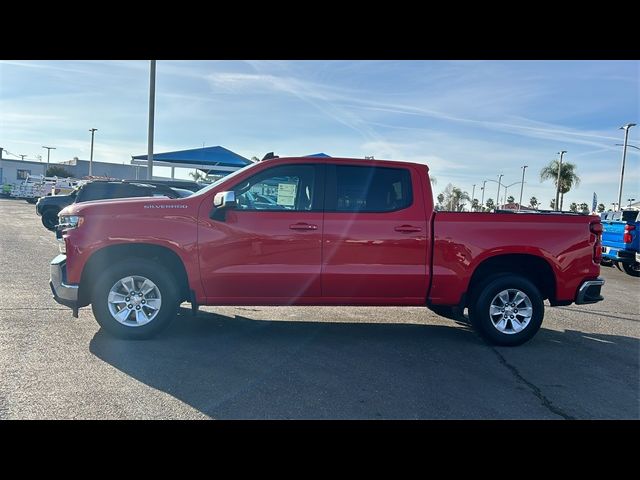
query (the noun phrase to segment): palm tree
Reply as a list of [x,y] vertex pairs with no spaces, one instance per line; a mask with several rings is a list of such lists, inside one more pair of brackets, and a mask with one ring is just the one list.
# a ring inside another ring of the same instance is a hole
[[445,189],[443,193],[445,202],[447,206],[447,210],[452,211],[461,211],[465,205],[464,200],[469,201],[470,199],[468,192],[464,191],[457,187],[449,183]]
[[578,206],[576,202],[572,202],[569,207],[569,210],[572,212],[577,212],[578,210]]
[[[580,182],[580,178],[576,172],[577,168],[576,165],[565,161],[561,166],[560,171],[560,211],[562,211],[563,199],[564,194],[569,192],[573,186],[578,186]],[[542,169],[540,173],[540,180],[543,181],[551,179],[558,189],[558,160],[552,160],[549,164]]]
[[444,196],[441,192],[437,197],[438,204],[438,208],[441,209],[442,209],[442,205],[444,201]]
[[509,196],[507,199],[507,203],[509,204],[513,204],[515,200],[513,196]]
[[600,203],[597,207],[597,212],[600,213],[604,212],[606,207],[605,206],[604,204]]
[[536,209],[539,202],[535,196],[532,196],[529,202],[529,206],[535,209]]
[[198,170],[196,170],[192,172],[189,172],[189,174],[193,179],[195,181],[201,181],[206,180],[207,176],[205,174]]
[[494,208],[495,207],[494,202],[495,201],[491,198],[488,198],[485,204],[488,210],[490,210]]

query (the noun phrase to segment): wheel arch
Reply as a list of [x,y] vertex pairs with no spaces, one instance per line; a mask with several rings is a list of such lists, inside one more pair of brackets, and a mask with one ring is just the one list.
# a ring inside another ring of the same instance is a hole
[[127,243],[108,246],[101,249],[92,254],[83,268],[78,295],[79,306],[85,306],[91,303],[91,289],[98,274],[113,264],[124,261],[128,258],[142,258],[156,262],[170,271],[173,275],[179,287],[180,300],[188,300],[190,296],[188,278],[183,261],[176,253],[169,248],[157,245],[140,243],[131,244]]
[[556,277],[552,267],[547,260],[539,256],[528,254],[503,254],[490,257],[482,261],[475,269],[469,282],[468,291],[465,300],[466,306],[472,304],[478,292],[478,286],[486,283],[491,278],[506,274],[515,274],[520,275],[532,282],[539,290],[543,299],[549,299],[552,304],[555,300],[556,292]]

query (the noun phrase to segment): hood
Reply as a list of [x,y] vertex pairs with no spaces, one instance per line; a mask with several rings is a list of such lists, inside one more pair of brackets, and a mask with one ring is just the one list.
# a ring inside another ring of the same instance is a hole
[[103,215],[143,214],[147,215],[153,212],[158,212],[162,214],[172,210],[185,213],[196,207],[193,203],[188,201],[191,197],[171,199],[164,197],[136,197],[132,198],[105,199],[71,204],[63,209],[59,215],[93,215],[91,214]]

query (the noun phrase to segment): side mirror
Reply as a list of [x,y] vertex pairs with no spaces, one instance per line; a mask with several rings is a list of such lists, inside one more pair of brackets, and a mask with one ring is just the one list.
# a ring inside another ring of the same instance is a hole
[[220,192],[215,195],[213,203],[215,208],[217,209],[232,208],[236,207],[235,191],[223,191],[225,192]]
[[211,211],[209,215],[210,219],[224,222],[226,219],[226,213],[227,209],[234,208],[236,207],[235,192],[231,191],[223,191],[225,192],[220,192],[215,195],[213,203],[214,207]]

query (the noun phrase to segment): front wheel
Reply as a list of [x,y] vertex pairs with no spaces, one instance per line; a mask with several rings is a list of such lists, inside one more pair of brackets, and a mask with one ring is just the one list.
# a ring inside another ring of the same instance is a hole
[[531,339],[537,332],[541,326],[544,314],[544,305],[542,297],[536,286],[527,279],[519,275],[509,274],[495,278],[482,286],[469,310],[469,316],[472,323],[481,334],[485,338],[491,343],[504,346],[514,346],[522,344]]
[[639,277],[640,275],[640,263],[638,262],[635,262],[631,263],[623,263],[622,266],[625,272],[630,275],[635,277]]
[[92,309],[97,322],[107,331],[117,337],[128,339],[147,339],[157,334],[169,324],[175,316],[179,303],[176,282],[172,274],[163,267],[144,259],[130,259],[118,263],[107,269],[98,279],[92,292]]

